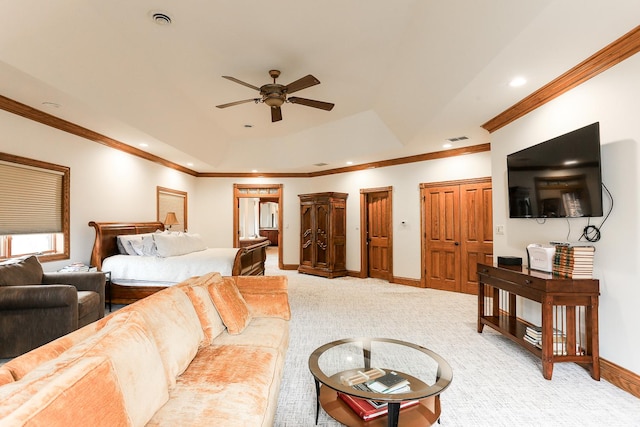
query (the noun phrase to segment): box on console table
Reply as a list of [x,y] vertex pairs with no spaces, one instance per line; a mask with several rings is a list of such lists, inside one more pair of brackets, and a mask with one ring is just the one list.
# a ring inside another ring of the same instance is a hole
[[[599,281],[594,279],[575,279],[561,278],[551,274],[523,268],[520,271],[478,263],[477,268],[479,278],[478,307],[478,333],[482,332],[484,325],[489,326],[533,353],[542,359],[543,375],[546,379],[551,379],[554,362],[575,362],[588,365],[593,379],[600,380],[598,336],[598,313]],[[517,317],[516,310],[516,296],[541,303],[542,342],[541,349],[524,340],[528,323]],[[562,354],[554,354],[554,328],[560,331],[566,343],[566,351]],[[580,325],[577,318],[584,318],[584,325]]]

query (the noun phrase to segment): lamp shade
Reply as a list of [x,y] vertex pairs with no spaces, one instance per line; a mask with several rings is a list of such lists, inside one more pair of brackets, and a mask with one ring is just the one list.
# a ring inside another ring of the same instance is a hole
[[179,224],[179,223],[175,214],[175,212],[167,212],[167,214],[165,218],[164,223],[165,226],[169,226],[170,229],[172,225],[176,225]]

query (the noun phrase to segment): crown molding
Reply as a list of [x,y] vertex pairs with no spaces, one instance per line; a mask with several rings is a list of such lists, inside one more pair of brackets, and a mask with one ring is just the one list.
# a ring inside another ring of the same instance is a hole
[[0,109],[60,130],[124,152],[185,173],[193,176],[197,176],[197,172],[180,165],[126,144],[76,124],[52,115],[1,95],[0,96]]
[[485,123],[481,127],[492,133],[531,112],[541,106],[614,66],[640,51],[640,25],[560,76]]

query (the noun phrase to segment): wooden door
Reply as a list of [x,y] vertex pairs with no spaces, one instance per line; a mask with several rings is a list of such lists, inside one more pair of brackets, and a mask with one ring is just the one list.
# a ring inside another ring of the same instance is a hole
[[425,266],[427,287],[452,291],[459,291],[460,253],[460,225],[459,202],[459,185],[454,186],[432,187],[424,190],[425,227]]
[[451,291],[476,294],[478,285],[476,266],[478,262],[492,262],[493,252],[492,199],[491,182],[489,178],[474,180],[422,185],[423,215],[422,221],[423,231],[423,283],[426,287]]
[[492,214],[492,190],[490,182],[466,184],[460,186],[461,248],[461,276],[460,291],[466,293],[477,294],[478,290],[477,264],[482,263],[492,265],[493,261],[493,237]]
[[390,218],[391,214],[391,202],[390,191],[375,191],[366,194],[366,220],[367,266],[367,277],[378,278],[386,280],[390,280],[391,276],[391,224]]

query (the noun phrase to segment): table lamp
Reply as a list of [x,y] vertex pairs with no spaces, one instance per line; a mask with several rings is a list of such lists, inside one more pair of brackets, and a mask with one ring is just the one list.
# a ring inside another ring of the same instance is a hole
[[170,226],[179,224],[179,223],[175,214],[175,212],[167,212],[164,222],[165,228],[167,225],[170,230],[171,228],[172,227]]

